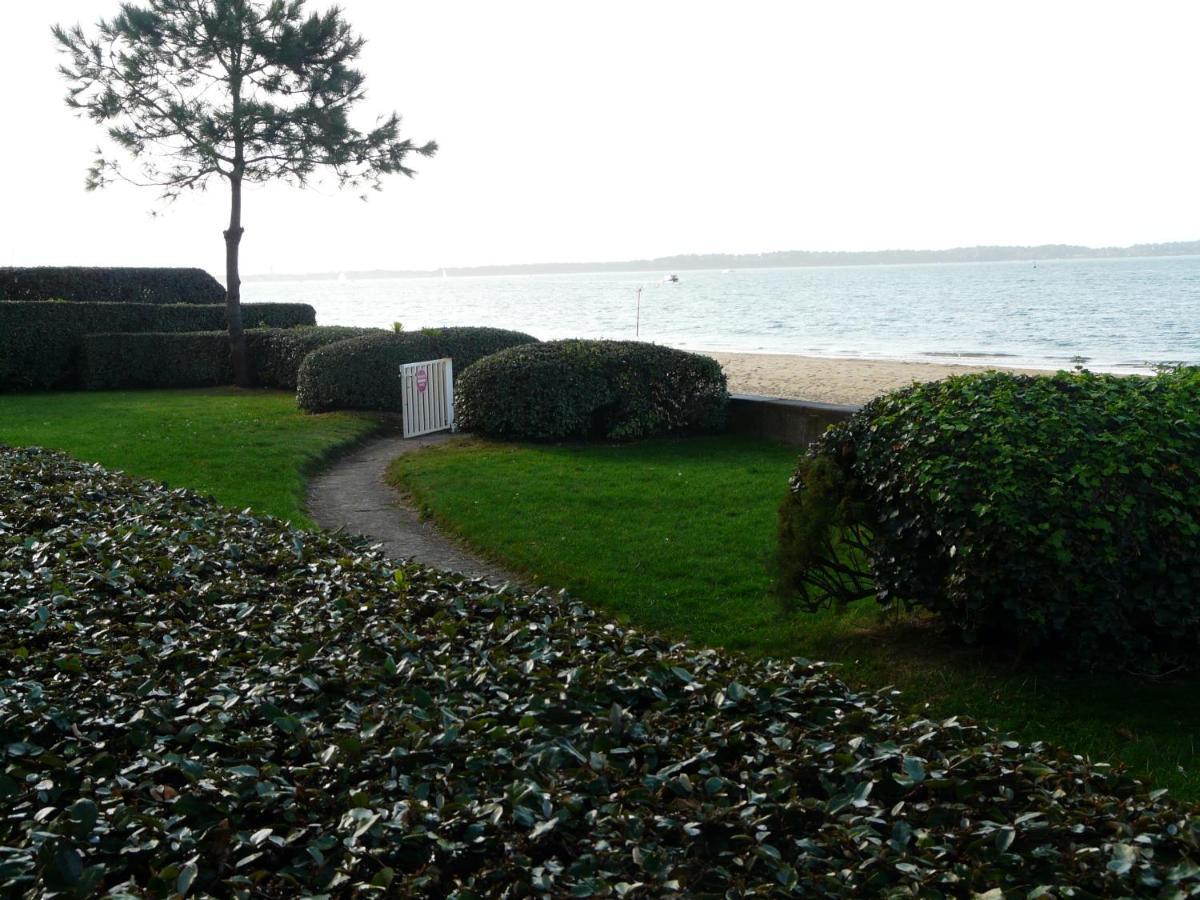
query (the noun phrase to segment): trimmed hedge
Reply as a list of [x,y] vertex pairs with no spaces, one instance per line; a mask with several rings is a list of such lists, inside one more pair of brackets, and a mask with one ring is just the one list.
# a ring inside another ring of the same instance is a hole
[[208,273],[198,268],[57,267],[0,267],[0,301],[31,301],[62,300],[76,302],[124,302],[162,304],[222,304],[226,298],[225,288]]
[[[244,329],[286,329],[316,326],[316,312],[312,305],[300,303],[272,303],[241,303],[242,319]],[[224,306],[220,306],[217,330],[228,327]]]
[[[82,340],[80,382],[84,389],[205,387],[232,383],[233,376],[229,353],[229,339],[226,331],[179,333],[103,333],[87,335]],[[339,326],[306,326],[288,329],[249,329],[245,333],[248,360],[255,386],[295,391],[298,366],[305,356],[315,348],[380,330]]]
[[403,406],[398,368],[405,363],[445,357],[453,358],[455,378],[476,361],[506,348],[537,342],[536,338],[524,333],[494,328],[446,327],[412,332],[386,332],[339,342],[312,352],[301,365],[297,385],[298,403],[302,409],[311,412],[345,409],[400,411]]
[[367,335],[388,333],[381,329],[343,326],[307,326],[287,329],[258,329],[247,332],[247,353],[255,383],[260,386],[295,391],[297,386],[299,368],[307,354],[327,345]]
[[208,387],[232,382],[228,332],[129,333],[91,334],[83,337],[80,367],[80,384],[86,390],[101,390],[125,388],[175,388]]
[[1030,652],[1058,656],[1080,667],[1151,671],[1170,666],[1195,666],[1200,645],[1200,369],[1184,369],[1150,378],[1064,372],[1049,378],[990,373],[957,377],[892,393],[870,403],[847,422],[829,429],[801,461],[780,514],[781,586],[801,607],[812,610],[874,594],[881,604],[928,609],[968,639],[1004,647],[1015,656]]
[[622,341],[566,340],[514,348],[494,355],[465,372],[456,392],[456,418],[464,429],[489,436],[546,440],[579,437],[633,439],[686,430],[718,430],[723,424],[727,399],[726,378],[719,364],[709,357],[646,343]]
[[0,711],[0,895],[8,897],[256,897],[552,898],[1183,897],[1200,893],[1200,816],[1115,769],[1046,745],[1018,743],[958,717],[937,721],[900,714],[890,693],[857,693],[818,662],[743,657],[666,640],[610,620],[562,591],[524,595],[392,560],[342,533],[292,530],[283,523],[45,451],[0,449],[0,657],[5,661]]
[[[90,333],[187,332],[220,330],[226,326],[226,308],[222,305],[39,302],[0,302],[0,391],[58,388],[75,385],[82,337]],[[243,319],[249,327],[263,323],[272,327],[290,327],[315,324],[315,310],[306,304],[243,304]]]

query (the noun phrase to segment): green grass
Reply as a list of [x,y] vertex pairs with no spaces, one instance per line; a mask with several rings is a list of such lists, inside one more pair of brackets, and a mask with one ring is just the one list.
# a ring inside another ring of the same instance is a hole
[[393,464],[390,477],[441,523],[484,554],[539,582],[560,587],[640,626],[752,654],[805,656],[839,662],[845,679],[869,687],[897,686],[907,706],[938,717],[967,714],[1027,740],[1047,740],[1100,760],[1126,762],[1136,773],[1186,799],[1200,800],[1200,762],[1194,740],[1200,731],[1199,679],[1157,680],[1071,675],[1037,663],[970,650],[947,638],[925,621],[881,622],[870,601],[847,613],[785,616],[769,594],[769,564],[775,541],[775,514],[797,455],[793,448],[731,437],[650,441],[630,445],[528,446],[463,440],[405,456]]
[[348,414],[306,415],[297,411],[294,394],[220,388],[207,390],[48,393],[0,395],[0,441],[15,446],[39,446],[65,451],[75,457],[211,495],[224,505],[273,514],[305,528],[312,524],[304,512],[304,495],[307,471],[322,459],[379,428],[378,422],[368,417]]

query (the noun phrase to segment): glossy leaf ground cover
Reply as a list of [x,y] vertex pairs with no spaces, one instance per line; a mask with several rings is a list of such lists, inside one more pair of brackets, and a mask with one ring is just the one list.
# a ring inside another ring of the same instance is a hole
[[955,634],[942,632],[927,616],[881,620],[873,600],[860,601],[843,614],[824,612],[786,617],[771,591],[771,563],[777,547],[777,512],[799,452],[770,442],[727,436],[614,444],[525,445],[475,440],[455,441],[398,458],[390,473],[438,523],[533,582],[561,588],[640,627],[754,655],[803,656],[839,663],[842,677],[859,687],[899,687],[906,707],[940,717],[969,714],[1026,740],[1048,740],[1098,760],[1126,763],[1156,787],[1169,787],[1173,795],[1200,801],[1200,707],[1195,700],[1200,683],[1196,676],[1161,679],[1074,673],[1030,657],[1015,667],[1011,656],[964,647]]
[[751,661],[667,642],[612,623],[562,595],[504,596],[425,570],[395,567],[344,536],[298,531],[43,451],[0,450],[0,849],[0,891],[8,895],[181,895],[293,896],[302,894],[485,897],[582,896],[861,896],[871,894],[1029,896],[1177,896],[1200,892],[1200,819],[1132,781],[1042,746],[1000,742],[966,722],[903,718],[885,696],[855,693],[815,663]]

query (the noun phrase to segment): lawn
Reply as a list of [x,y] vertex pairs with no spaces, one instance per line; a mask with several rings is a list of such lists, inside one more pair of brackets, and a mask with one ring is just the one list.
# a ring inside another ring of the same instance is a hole
[[393,464],[390,477],[439,522],[484,554],[541,583],[563,588],[637,625],[756,655],[798,655],[838,662],[846,680],[868,687],[894,685],[903,691],[906,704],[935,716],[972,715],[1027,740],[1045,739],[1100,760],[1121,762],[1178,796],[1200,800],[1200,775],[1195,740],[1200,724],[1196,679],[1161,680],[1070,675],[1026,659],[1020,666],[962,647],[921,621],[881,622],[869,601],[841,616],[831,613],[785,617],[769,593],[776,510],[795,460],[795,449],[730,436],[617,445],[517,445],[465,440],[404,456]]
[[213,496],[224,505],[272,514],[304,527],[312,526],[304,511],[306,474],[316,463],[379,428],[378,421],[366,416],[338,413],[315,416],[299,413],[292,393],[218,388],[202,390],[44,393],[0,395],[0,442],[15,446],[40,446],[64,451],[76,457]]

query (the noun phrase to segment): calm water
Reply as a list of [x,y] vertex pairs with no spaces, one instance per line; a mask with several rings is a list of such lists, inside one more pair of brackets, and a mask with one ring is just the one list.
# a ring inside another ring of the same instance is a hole
[[636,289],[641,286],[640,338],[683,348],[917,360],[986,362],[1065,368],[1080,361],[1096,369],[1144,368],[1157,362],[1200,362],[1200,256],[1175,258],[773,269],[679,272],[679,284],[662,283],[663,272],[322,281],[246,282],[242,292],[247,301],[301,301],[315,305],[319,323],[388,326],[399,320],[407,330],[440,325],[485,325],[523,330],[543,339],[566,337],[634,338],[636,322]]

